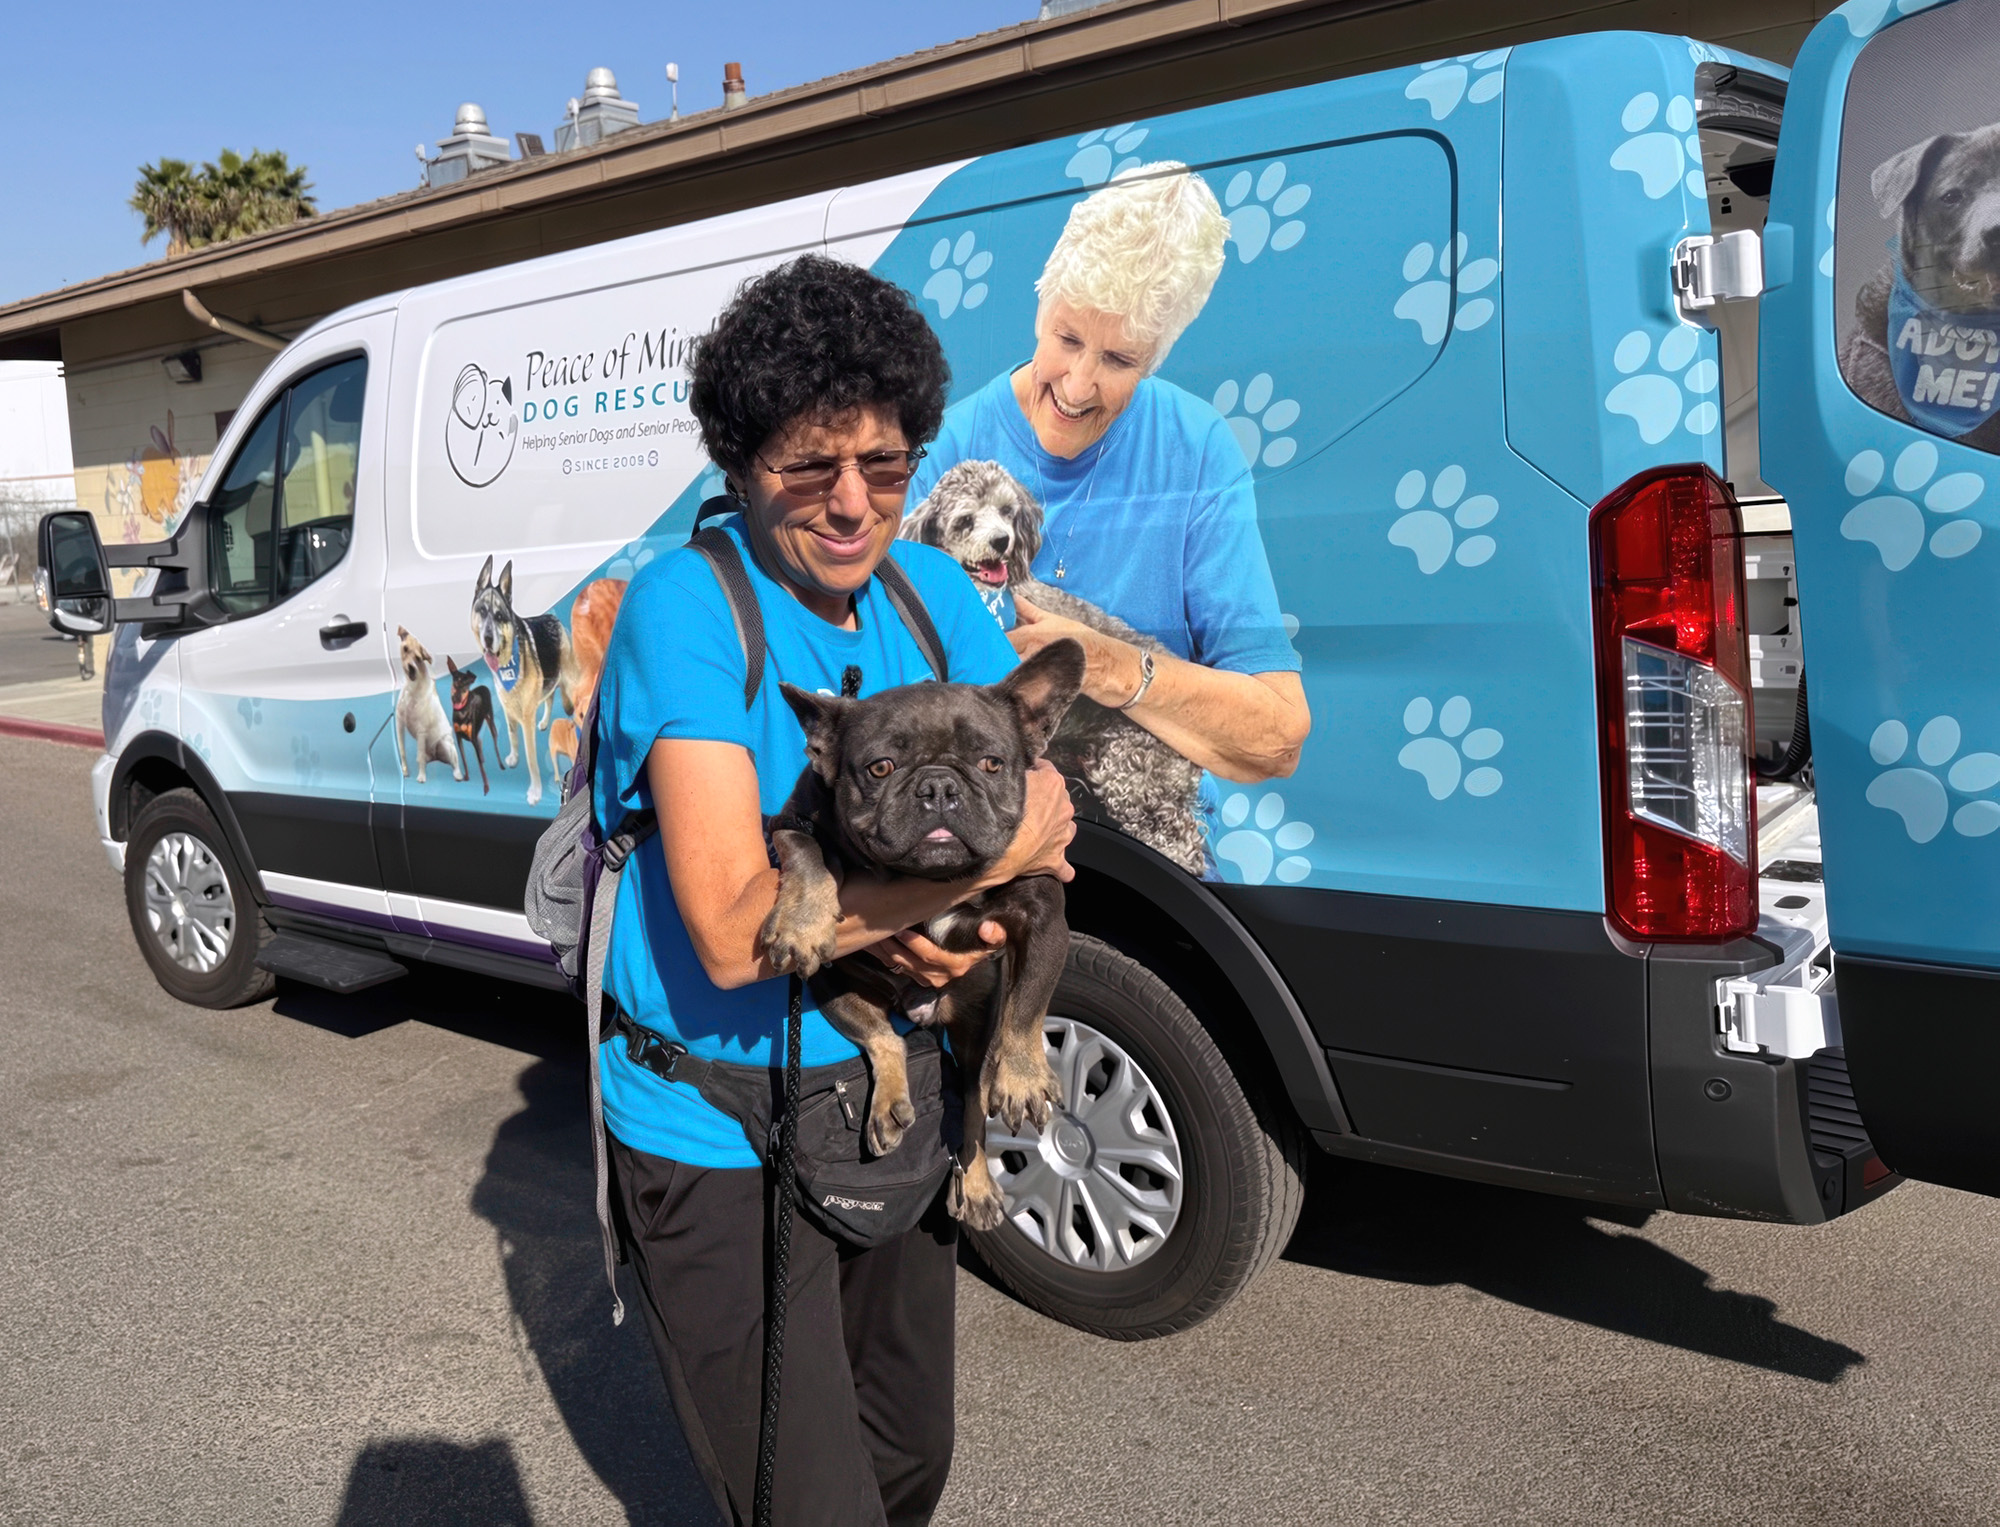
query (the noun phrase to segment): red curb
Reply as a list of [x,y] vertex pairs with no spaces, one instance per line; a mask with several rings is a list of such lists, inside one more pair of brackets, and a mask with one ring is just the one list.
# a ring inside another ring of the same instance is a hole
[[58,723],[0,715],[0,734],[34,739],[103,751],[106,739],[100,730]]

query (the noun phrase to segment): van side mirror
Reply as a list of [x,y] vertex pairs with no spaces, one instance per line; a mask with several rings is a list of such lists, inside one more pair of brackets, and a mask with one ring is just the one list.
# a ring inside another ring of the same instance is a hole
[[57,511],[44,516],[38,530],[38,562],[35,581],[38,603],[48,615],[52,627],[62,633],[81,636],[110,632],[114,623],[108,566],[93,516],[82,511]]

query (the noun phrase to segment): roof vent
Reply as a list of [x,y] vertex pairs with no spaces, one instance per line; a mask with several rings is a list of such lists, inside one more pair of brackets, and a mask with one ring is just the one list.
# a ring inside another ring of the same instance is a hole
[[491,134],[485,114],[477,104],[468,102],[457,107],[452,136],[438,142],[436,157],[424,160],[424,184],[433,188],[461,181],[474,174],[504,165],[512,161],[507,141]]
[[734,109],[744,106],[748,100],[747,90],[739,62],[726,62],[723,84],[723,105],[725,109]]
[[571,100],[567,119],[555,129],[555,149],[562,152],[596,143],[618,132],[637,126],[640,120],[638,104],[620,97],[613,71],[600,67],[589,70],[582,98]]

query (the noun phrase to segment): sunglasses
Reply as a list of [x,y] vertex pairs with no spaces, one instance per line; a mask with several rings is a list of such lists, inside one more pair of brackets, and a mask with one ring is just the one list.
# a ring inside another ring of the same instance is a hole
[[756,455],[758,464],[778,477],[787,493],[810,500],[818,500],[830,497],[842,473],[852,464],[868,489],[886,491],[900,490],[908,484],[926,453],[922,448],[876,452],[846,461],[814,457],[776,468]]

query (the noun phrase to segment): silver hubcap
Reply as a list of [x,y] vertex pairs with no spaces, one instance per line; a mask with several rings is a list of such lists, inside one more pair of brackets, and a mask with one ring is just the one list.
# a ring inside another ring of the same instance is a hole
[[150,850],[145,867],[145,904],[149,924],[161,947],[178,966],[198,974],[212,973],[228,957],[236,926],[233,898],[224,869],[209,846],[187,832],[175,832],[164,837]]
[[1011,1136],[997,1119],[988,1122],[989,1166],[1005,1194],[1009,1219],[1034,1245],[1070,1266],[1110,1272],[1141,1263],[1166,1243],[1180,1214],[1183,1190],[1182,1157],[1171,1119],[1156,1087],[1120,1046],[1085,1024],[1051,1014],[1044,1025],[1045,1052],[1062,1085],[1066,1102],[1040,1135]]

